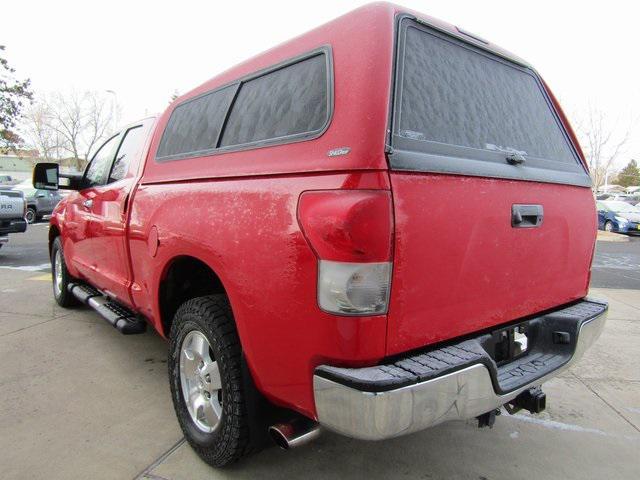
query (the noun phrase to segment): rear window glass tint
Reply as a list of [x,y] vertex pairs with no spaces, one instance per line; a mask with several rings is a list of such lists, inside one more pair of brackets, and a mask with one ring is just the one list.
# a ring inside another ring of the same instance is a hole
[[159,158],[190,154],[214,149],[226,114],[236,88],[235,84],[196,98],[176,107],[172,114],[166,127],[156,156]]
[[409,139],[500,152],[519,152],[525,155],[560,162],[577,162],[535,77],[525,70],[462,44],[410,26],[406,30],[399,120],[396,135]]
[[225,147],[247,144],[319,131],[326,124],[328,113],[326,55],[320,54],[247,81],[242,83],[225,127],[220,146]]

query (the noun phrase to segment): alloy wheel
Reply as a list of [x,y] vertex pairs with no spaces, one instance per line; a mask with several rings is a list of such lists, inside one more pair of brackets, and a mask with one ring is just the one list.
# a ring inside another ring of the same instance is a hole
[[53,269],[54,292],[57,298],[61,294],[63,286],[62,256],[61,255],[60,250],[56,250],[54,254]]
[[218,364],[213,357],[211,347],[206,337],[199,331],[193,330],[186,335],[182,343],[180,351],[180,379],[182,394],[192,420],[198,429],[206,433],[212,433],[219,425],[222,414],[222,383]]

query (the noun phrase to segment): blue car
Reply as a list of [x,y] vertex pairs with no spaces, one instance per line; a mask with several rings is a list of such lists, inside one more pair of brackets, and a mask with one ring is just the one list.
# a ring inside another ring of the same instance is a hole
[[630,234],[640,234],[640,208],[622,201],[597,201],[598,228],[610,232],[614,232]]

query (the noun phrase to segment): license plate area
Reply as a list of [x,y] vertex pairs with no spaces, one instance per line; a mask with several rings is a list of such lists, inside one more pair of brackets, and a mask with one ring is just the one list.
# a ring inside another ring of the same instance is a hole
[[529,326],[527,322],[492,332],[492,344],[488,351],[498,366],[512,361],[526,354],[529,348]]

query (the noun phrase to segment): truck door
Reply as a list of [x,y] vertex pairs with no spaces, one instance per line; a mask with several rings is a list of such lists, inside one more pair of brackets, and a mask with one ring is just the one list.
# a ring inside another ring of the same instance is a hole
[[47,206],[47,214],[51,214],[58,202],[57,193],[52,191],[47,190],[46,192]]
[[36,209],[40,218],[44,214],[48,213],[49,207],[49,198],[47,190],[39,190],[39,189],[35,191],[34,197],[36,204]]
[[84,277],[92,281],[95,264],[92,250],[90,246],[90,223],[92,206],[96,192],[96,187],[104,183],[108,175],[109,169],[113,162],[114,155],[118,139],[118,135],[109,139],[100,147],[91,160],[84,174],[83,182],[86,187],[77,192],[73,192],[69,195],[65,215],[65,226],[63,234],[63,247],[68,265],[73,275]]
[[132,276],[129,259],[127,237],[127,224],[130,195],[136,183],[138,170],[144,153],[145,144],[153,123],[152,118],[128,127],[121,132],[115,156],[108,171],[107,182],[95,188],[91,210],[90,243],[95,267],[91,284],[128,306],[133,305],[129,293]]
[[37,190],[35,195],[36,199],[36,205],[37,211],[39,216],[46,215],[50,214],[53,210],[57,202],[54,202],[54,193],[50,191],[46,190],[41,190]]

